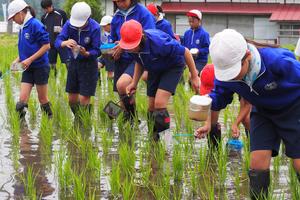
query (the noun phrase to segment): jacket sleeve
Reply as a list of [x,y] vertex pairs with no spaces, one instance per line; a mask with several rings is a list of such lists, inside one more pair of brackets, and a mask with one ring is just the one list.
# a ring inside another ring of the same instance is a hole
[[36,41],[41,45],[49,44],[50,42],[49,38],[49,34],[46,30],[44,25],[40,22],[36,22],[35,24],[34,22],[34,31],[33,35]]
[[98,27],[93,31],[92,36],[93,40],[92,43],[92,47],[89,51],[90,55],[89,57],[91,57],[95,59],[96,59],[101,55],[100,46],[101,45],[100,36],[101,35],[100,26]]
[[62,31],[61,32],[57,37],[55,43],[55,48],[59,49],[60,47],[61,49],[61,43],[64,41],[68,40],[69,36],[68,29],[68,23],[66,23],[63,27]]
[[113,42],[116,42],[118,40],[117,37],[117,35],[116,31],[117,31],[115,20],[116,22],[116,16],[114,16],[112,21],[111,24],[111,38]]
[[156,29],[155,23],[155,19],[153,15],[148,11],[144,13],[143,14],[143,15],[140,21],[141,25],[142,23],[143,30],[152,29]]
[[199,53],[201,55],[208,55],[209,53],[210,38],[208,33],[204,32],[202,35],[200,44]]
[[234,94],[232,91],[217,84],[216,85],[216,80],[215,83],[215,87],[211,92],[209,95],[212,99],[212,103],[211,110],[216,111],[218,111],[225,108],[226,106],[232,102],[233,98],[233,94]]

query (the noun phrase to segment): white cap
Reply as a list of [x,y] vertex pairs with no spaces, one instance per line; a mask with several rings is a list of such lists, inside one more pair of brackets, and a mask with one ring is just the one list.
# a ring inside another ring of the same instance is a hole
[[190,10],[187,14],[187,16],[196,17],[200,19],[201,20],[202,19],[202,15],[201,11],[194,9],[192,10]]
[[296,46],[294,52],[296,56],[300,56],[300,38],[299,38]]
[[74,4],[71,10],[71,14],[70,21],[71,25],[77,27],[82,27],[87,21],[91,15],[91,8],[87,3],[83,2],[78,2]]
[[23,0],[15,0],[11,2],[8,6],[8,20],[9,20],[15,16],[15,15],[23,10],[27,7],[28,7],[28,4]]
[[223,31],[216,34],[213,38],[209,47],[210,55],[215,68],[215,75],[217,80],[223,81],[227,81],[235,78],[240,73],[242,62],[241,64],[242,59],[245,55],[247,50],[247,43],[243,36],[235,30],[231,29],[224,29]]
[[100,24],[100,26],[105,26],[109,24],[111,24],[112,18],[113,20],[112,16],[107,15],[107,16],[102,17]]

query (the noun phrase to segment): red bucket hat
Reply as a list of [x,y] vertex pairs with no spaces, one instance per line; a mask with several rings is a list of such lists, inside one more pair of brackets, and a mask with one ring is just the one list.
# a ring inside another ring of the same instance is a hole
[[200,79],[201,83],[200,90],[200,95],[204,95],[209,94],[214,87],[214,77],[215,79],[214,70],[214,65],[212,64],[207,64],[203,69],[201,72]]
[[120,47],[123,49],[128,50],[136,48],[139,44],[142,38],[143,32],[142,26],[138,21],[134,20],[130,20],[122,24],[120,31],[121,39],[119,43]]

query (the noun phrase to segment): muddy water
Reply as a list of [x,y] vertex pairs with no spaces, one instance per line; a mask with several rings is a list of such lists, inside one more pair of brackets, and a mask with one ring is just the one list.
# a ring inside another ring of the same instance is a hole
[[[47,199],[74,199],[74,195],[68,189],[63,189],[59,187],[55,158],[62,144],[66,147],[72,158],[72,168],[79,174],[84,170],[87,159],[83,158],[77,147],[71,144],[67,144],[54,136],[52,142],[50,152],[45,150],[41,141],[40,134],[40,113],[35,121],[31,122],[29,114],[26,117],[26,121],[21,123],[21,128],[19,141],[19,145],[14,145],[12,141],[12,135],[9,130],[3,83],[0,80],[0,132],[0,199],[22,199],[26,198],[25,193],[26,184],[23,183],[22,178],[27,176],[27,173],[30,167],[36,176],[36,182],[35,187],[38,198]],[[87,183],[87,187],[93,191],[96,199],[114,199],[111,195],[111,186],[109,182],[113,159],[118,159],[118,150],[120,143],[120,134],[116,124],[113,124],[111,133],[112,141],[112,145],[109,149],[108,155],[104,155],[101,143],[101,135],[97,134],[92,131],[89,139],[93,144],[94,150],[97,151],[102,163],[100,180],[95,179],[92,173],[85,173]],[[248,182],[247,178],[243,172],[242,164],[243,160],[243,152],[239,153],[234,152],[228,156],[227,173],[227,177],[224,185],[219,185],[215,182],[215,195],[216,199],[223,199],[221,194],[225,194],[228,199],[248,199]],[[287,159],[283,156],[278,176],[273,177],[274,184],[274,197],[280,198],[284,193],[284,199],[291,199],[288,183],[288,164]],[[190,178],[186,175],[184,181],[174,181],[171,175],[170,181],[171,189],[171,198],[178,199],[177,193],[181,193],[180,199],[209,199],[204,195],[194,194],[191,189]],[[135,168],[136,173],[134,182],[139,183],[141,174],[140,173],[142,161],[139,160],[141,151],[145,146],[147,142],[147,127],[146,123],[143,119],[139,127],[139,133],[136,137],[134,150],[136,155]],[[166,161],[172,167],[172,158],[174,149],[174,145],[179,145],[184,148],[183,142],[186,138],[173,139],[171,131],[165,131],[161,136],[162,140],[166,146]],[[199,157],[198,153],[201,148],[206,148],[206,140],[196,140],[188,144],[194,147],[194,152],[189,159],[193,159],[197,164]],[[205,179],[212,177],[216,177],[217,171],[217,164],[213,162],[209,165],[211,169],[203,176],[196,176],[200,179],[199,190],[203,190]],[[154,195],[146,188],[136,186],[135,199],[155,199]],[[240,170],[240,195],[237,197],[237,191],[234,183],[236,174]],[[159,170],[154,161],[152,168],[152,179],[159,178]],[[17,98],[18,90],[14,88],[14,93]],[[172,122],[170,130],[174,130],[175,126]],[[32,97],[36,98],[34,91]],[[222,132],[226,132],[225,126]],[[195,127],[200,124],[194,123]],[[172,112],[170,117],[174,118]],[[172,101],[170,101],[170,106],[172,105]],[[106,92],[105,89],[101,92]]]

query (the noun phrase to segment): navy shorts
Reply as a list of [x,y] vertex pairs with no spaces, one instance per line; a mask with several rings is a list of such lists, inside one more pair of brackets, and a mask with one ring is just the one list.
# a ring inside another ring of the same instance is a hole
[[113,89],[116,93],[117,91],[117,89],[116,84],[119,79],[123,73],[125,73],[132,77],[133,77],[134,72],[135,62],[134,62],[127,64],[129,63],[123,63],[119,61],[117,61],[115,62],[114,71],[114,85]]
[[67,48],[61,48],[57,49],[53,47],[49,49],[48,55],[50,64],[56,64],[57,62],[57,57],[59,53],[60,58],[62,63],[66,63],[70,60],[69,53],[69,52]]
[[72,60],[68,68],[67,81],[66,88],[66,92],[71,93],[78,93],[83,96],[94,96],[95,94],[97,84],[98,76],[98,71],[97,60],[84,60],[80,61],[76,60]]
[[147,96],[151,97],[155,97],[157,90],[160,89],[167,91],[174,95],[177,86],[182,76],[184,70],[184,66],[178,66],[171,68],[168,70],[162,72],[158,72],[148,71],[147,88]]
[[251,114],[250,142],[250,151],[261,150],[272,150],[272,156],[277,156],[280,146],[281,141],[283,141],[285,148],[285,152],[288,157],[295,159],[300,159],[300,98],[291,106],[280,111],[276,112],[272,111],[268,111],[261,109],[253,107]]
[[21,82],[25,83],[29,83],[33,85],[35,84],[38,85],[43,85],[48,84],[48,79],[49,77],[50,67],[48,66],[44,67],[40,67],[40,68],[29,67],[28,69],[22,73],[22,77]]
[[110,72],[114,72],[115,64],[115,63],[112,59],[100,57],[102,58],[98,59],[98,63],[99,61],[102,65],[106,65],[105,66],[106,71]]

